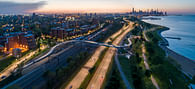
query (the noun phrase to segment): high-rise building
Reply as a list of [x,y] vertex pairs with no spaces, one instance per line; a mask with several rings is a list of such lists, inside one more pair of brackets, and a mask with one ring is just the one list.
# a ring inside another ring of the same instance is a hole
[[162,16],[167,15],[166,11],[165,13],[161,11],[160,12],[157,8],[156,10],[152,9],[151,10],[147,9],[146,11],[141,10],[137,11],[133,8],[132,7],[132,12],[130,14],[137,16]]
[[167,16],[167,12],[165,12],[165,16]]
[[132,9],[132,13],[135,13],[135,9],[133,7]]
[[33,17],[36,16],[36,13],[33,13],[32,15]]

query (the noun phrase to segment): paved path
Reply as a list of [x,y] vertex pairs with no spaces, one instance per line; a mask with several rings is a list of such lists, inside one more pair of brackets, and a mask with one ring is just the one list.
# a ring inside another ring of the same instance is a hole
[[[146,51],[144,44],[142,44],[142,56],[144,59],[144,64],[147,70],[151,70],[150,69],[147,59],[145,55]],[[143,31],[143,35],[145,39],[145,40],[149,42],[150,40],[147,38],[146,33],[146,32],[151,31],[157,30],[155,29],[157,28],[153,28],[149,30],[145,30]],[[153,84],[156,88],[156,89],[160,89],[160,88],[154,77],[151,75],[151,80]]]
[[[147,70],[151,70],[150,69],[147,59],[145,55],[146,50],[144,44],[142,44],[142,56],[144,59],[144,63]],[[156,88],[156,89],[160,89],[160,86],[159,88],[158,84],[153,76],[151,74],[151,80],[153,84]]]
[[[7,77],[11,75],[11,71],[12,73],[18,66],[20,64],[25,61],[31,57],[35,54],[37,54],[35,53],[39,51],[37,50],[36,50],[32,52],[27,55],[26,55],[23,57],[19,59],[15,62],[10,65],[2,71],[0,73],[0,77],[5,76]],[[0,79],[1,82],[3,79]]]
[[124,81],[124,83],[127,89],[132,89],[129,82],[126,77],[122,69],[118,59],[118,54],[116,52],[115,57],[115,62],[119,71],[123,81]]

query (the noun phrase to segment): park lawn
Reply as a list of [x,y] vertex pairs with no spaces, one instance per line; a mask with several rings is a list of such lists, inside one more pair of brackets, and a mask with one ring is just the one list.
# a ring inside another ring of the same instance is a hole
[[126,89],[126,87],[123,81],[117,68],[116,69],[116,65],[114,63],[113,67],[111,75],[110,75],[106,85],[104,89]]
[[[147,38],[148,36],[151,41],[152,42],[148,42],[144,45],[146,46],[148,61],[150,66],[151,66],[152,74],[155,78],[159,85],[161,89],[170,89],[168,88],[175,89],[187,89],[187,85],[188,85],[189,78],[188,78],[179,70],[177,69],[180,69],[169,61],[173,60],[169,57],[165,57],[165,53],[164,50],[159,47],[157,42],[153,42],[155,41],[151,39],[157,39],[157,41],[160,41],[161,39],[157,32],[162,29],[156,29],[155,31],[147,32],[147,34],[146,32]],[[152,36],[149,36],[149,34],[151,35],[152,33]]]
[[16,58],[12,56],[10,56],[5,59],[0,61],[0,73],[2,71],[7,67],[16,61]]
[[121,65],[123,71],[131,86],[134,88],[133,85],[132,77],[131,74],[132,74],[130,70],[131,70],[131,66],[129,65],[131,65],[129,59],[124,56],[117,56],[120,58],[118,58]]
[[[146,89],[156,89],[151,80],[150,77],[144,76],[143,75],[143,79],[145,86]],[[143,68],[143,71],[147,71],[146,70],[144,62],[144,59],[142,57],[142,60],[140,64],[138,65]]]
[[[131,70],[130,72],[131,68],[130,64],[131,66],[131,64],[129,59],[124,56],[119,56],[119,61],[123,70],[123,71],[129,82],[132,87],[134,88],[133,81],[133,79],[131,75],[132,75]],[[152,83],[152,82],[149,77],[148,77],[144,75],[143,77],[142,75],[142,80],[144,81],[144,85],[146,89],[155,89],[155,88]],[[143,63],[143,59],[142,62],[139,64],[137,65],[140,66],[144,69],[142,69],[143,72],[146,71],[145,67]]]
[[159,37],[157,31],[155,30],[156,31],[151,31],[146,33],[146,36],[150,39],[148,40],[152,40],[152,38],[155,38],[159,41],[163,40],[161,39],[163,38]]
[[125,39],[123,43],[124,44],[129,44],[129,43],[128,39]]
[[[169,89],[167,88],[176,89],[188,89],[187,87],[189,79],[188,77],[187,77],[173,65],[170,62],[166,61],[161,65],[153,65],[152,67],[153,75],[156,79],[159,85],[162,89]],[[166,59],[164,60],[168,60],[170,59]],[[171,83],[172,81],[172,85]]]

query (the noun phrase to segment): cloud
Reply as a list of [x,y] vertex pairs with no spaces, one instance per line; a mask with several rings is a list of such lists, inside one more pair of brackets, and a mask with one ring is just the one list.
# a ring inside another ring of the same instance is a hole
[[43,1],[32,3],[24,3],[12,2],[4,1],[0,1],[0,14],[20,14],[29,13],[31,11],[36,10],[40,8],[46,4],[48,4],[44,1]]

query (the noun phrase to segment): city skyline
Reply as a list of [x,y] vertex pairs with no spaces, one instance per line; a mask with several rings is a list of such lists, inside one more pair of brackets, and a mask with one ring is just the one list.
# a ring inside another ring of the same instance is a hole
[[195,14],[195,10],[194,12],[195,7],[193,4],[195,1],[193,0],[179,0],[181,1],[175,0],[157,0],[159,1],[153,0],[107,0],[61,0],[27,0],[0,0],[0,10],[1,8],[0,14],[10,14],[29,13],[35,12],[40,13],[96,13],[120,13],[127,12],[131,11],[131,8],[142,9],[140,10],[155,9],[159,8],[158,9],[160,10],[169,12],[171,14]]

